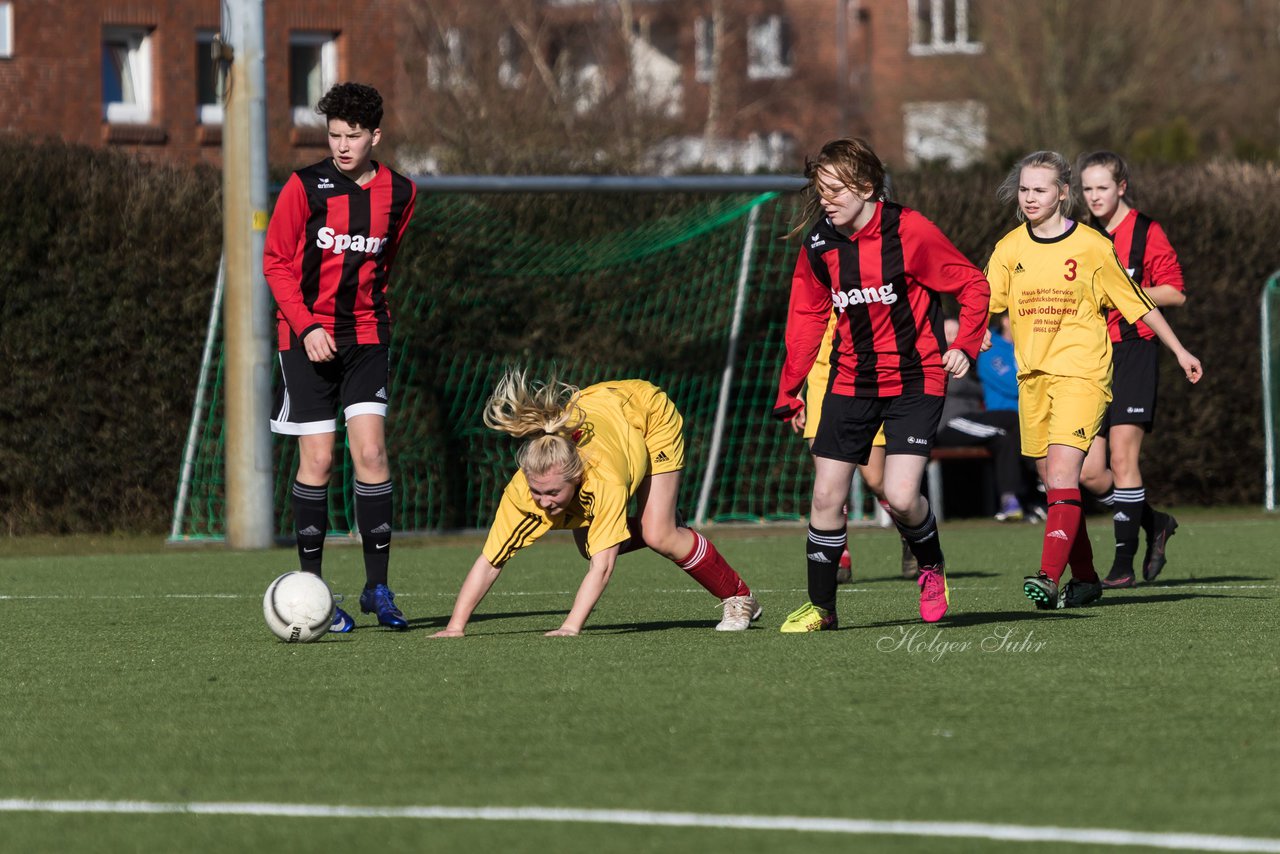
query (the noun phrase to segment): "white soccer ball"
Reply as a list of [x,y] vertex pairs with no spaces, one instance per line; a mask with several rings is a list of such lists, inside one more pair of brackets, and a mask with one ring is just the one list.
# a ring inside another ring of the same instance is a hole
[[284,642],[306,643],[316,640],[328,632],[337,607],[331,591],[322,578],[312,573],[293,570],[278,577],[268,586],[263,599],[263,611],[267,627]]

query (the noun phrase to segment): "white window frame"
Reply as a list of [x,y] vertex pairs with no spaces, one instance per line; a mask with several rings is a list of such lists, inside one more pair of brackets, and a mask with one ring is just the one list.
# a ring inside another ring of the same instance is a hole
[[[907,0],[910,38],[909,53],[914,56],[925,56],[945,54],[977,54],[983,52],[983,44],[970,38],[970,20],[969,13],[971,0]],[[944,38],[947,1],[954,3],[954,40],[949,41]],[[923,32],[920,23],[921,12],[928,10],[931,23],[927,34]]]
[[113,27],[104,28],[102,36],[102,47],[105,52],[108,42],[115,43],[123,42],[126,48],[124,73],[128,73],[133,91],[133,101],[103,101],[103,114],[106,121],[112,124],[145,124],[151,121],[153,77],[152,68],[151,30],[143,27]]
[[749,19],[747,38],[748,44],[748,57],[747,78],[753,80],[789,78],[793,71],[793,61],[789,55],[789,29],[783,14],[772,14]]
[[431,45],[428,51],[427,62],[427,76],[429,88],[438,91],[446,89],[459,89],[465,87],[467,78],[465,44],[462,30],[456,27],[446,27],[440,34],[439,42]]
[[715,65],[715,22],[713,16],[700,16],[694,20],[695,50],[695,78],[697,82],[707,83],[715,79],[716,70]]
[[911,102],[903,104],[903,152],[908,166],[915,167],[930,162],[946,161],[951,168],[963,168],[979,161],[985,154],[988,137],[988,109],[985,103],[973,100]]
[[[223,124],[223,106],[219,103],[208,104],[197,102],[196,107],[198,124],[218,127]],[[197,55],[202,57],[200,61],[206,61],[211,62],[212,46],[218,34],[218,30],[197,30],[196,37]],[[215,87],[217,86],[215,68]],[[200,94],[197,90],[197,99]]]
[[[317,101],[337,82],[338,68],[337,39],[334,32],[294,31],[289,33],[289,75],[293,74],[292,52],[295,47],[320,47],[320,82]],[[297,127],[325,127],[325,117],[315,112],[316,103],[305,105],[291,104],[293,124]],[[294,82],[291,75],[289,82],[290,99],[292,100]]]
[[14,28],[13,2],[0,2],[0,59],[12,58],[14,46],[13,32]]
[[513,28],[509,28],[499,36],[498,45],[498,51],[500,59],[498,71],[498,82],[504,89],[518,89],[524,87],[526,80],[526,75],[520,70],[521,46],[518,35]]

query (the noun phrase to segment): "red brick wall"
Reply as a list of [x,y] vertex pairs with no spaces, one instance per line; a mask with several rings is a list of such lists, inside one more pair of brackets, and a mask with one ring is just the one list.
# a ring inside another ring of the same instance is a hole
[[[12,58],[0,60],[0,130],[37,137],[55,136],[75,143],[123,148],[147,156],[217,164],[222,160],[218,128],[201,128],[196,115],[196,31],[220,28],[220,0],[79,0],[75,3],[26,0],[14,4],[14,49]],[[351,3],[334,0],[272,0],[265,4],[269,157],[272,166],[293,166],[319,159],[326,151],[323,134],[294,135],[288,101],[288,46],[291,29],[338,32],[339,79],[358,79],[392,95],[396,76],[396,53],[393,47],[396,0],[373,0],[359,5],[359,14],[353,16]],[[146,127],[109,126],[102,116],[100,64],[102,28],[111,24],[152,28],[152,120]]]

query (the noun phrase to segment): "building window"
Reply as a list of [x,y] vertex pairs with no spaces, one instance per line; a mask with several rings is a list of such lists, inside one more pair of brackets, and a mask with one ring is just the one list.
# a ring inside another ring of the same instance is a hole
[[325,118],[314,111],[319,99],[337,82],[337,47],[335,35],[331,33],[292,32],[289,41],[289,91],[294,125],[304,127],[324,127]]
[[463,88],[466,81],[466,55],[462,31],[457,28],[449,27],[439,32],[437,38],[433,40],[428,51],[427,62],[427,74],[429,87],[435,90]]
[[514,29],[508,28],[499,38],[498,46],[499,54],[498,80],[501,86],[508,89],[517,89],[524,86],[526,79],[524,58],[519,37]]
[[695,19],[695,80],[705,83],[712,81],[715,77],[715,50],[716,52],[714,18],[706,16]]
[[104,29],[102,47],[102,96],[104,117],[108,123],[131,124],[147,124],[151,119],[152,83],[151,54],[151,38],[148,30],[139,28],[112,27]]
[[9,2],[0,2],[0,58],[11,58],[13,54],[13,4]]
[[952,53],[979,53],[983,49],[979,38],[974,0],[907,0],[910,19],[910,54],[915,55],[928,55]]
[[963,168],[980,160],[984,156],[987,139],[987,107],[978,101],[953,101],[949,102],[921,102],[904,104],[904,154],[909,165],[913,167],[929,163],[945,163],[953,168]]
[[223,109],[218,96],[218,64],[213,56],[213,47],[217,31],[197,31],[195,48],[197,103],[197,122],[203,125],[221,125],[223,121]]
[[789,77],[792,72],[792,58],[790,29],[783,15],[769,15],[750,19],[748,30],[748,64],[747,75],[749,79],[771,79]]

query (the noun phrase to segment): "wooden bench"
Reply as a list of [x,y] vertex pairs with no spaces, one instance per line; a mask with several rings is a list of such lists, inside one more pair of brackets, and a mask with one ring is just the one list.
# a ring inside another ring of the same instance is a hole
[[942,463],[953,461],[989,460],[992,456],[987,448],[979,446],[958,446],[956,447],[936,447],[932,449],[926,471],[929,503],[937,520],[942,521],[944,517],[943,500]]

